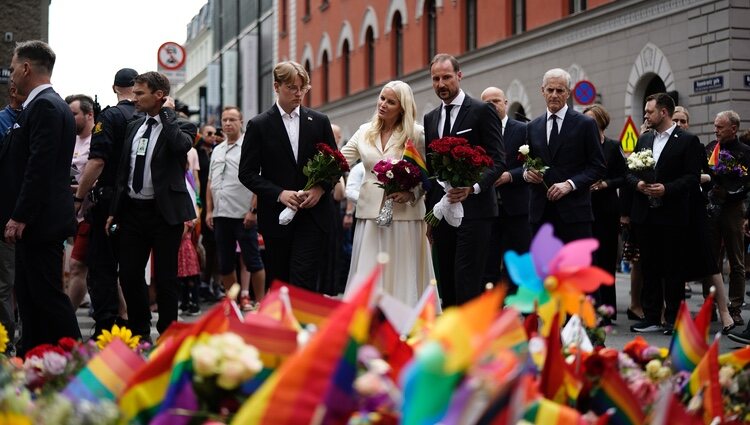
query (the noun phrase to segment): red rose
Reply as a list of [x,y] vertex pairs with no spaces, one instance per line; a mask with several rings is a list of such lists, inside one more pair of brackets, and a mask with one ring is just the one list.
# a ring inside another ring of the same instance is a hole
[[438,154],[444,155],[445,154],[450,154],[451,146],[442,139],[438,139],[432,142],[431,142],[429,146],[430,150]]
[[74,348],[78,345],[78,342],[74,339],[68,337],[64,337],[59,340],[58,344],[61,348],[67,352],[72,352]]
[[461,159],[468,158],[470,159],[474,154],[474,150],[470,146],[462,145],[455,145],[451,151],[452,156],[456,159]]
[[316,149],[320,152],[327,155],[333,155],[334,151],[330,146],[324,143],[319,143],[317,144],[316,145]]
[[65,353],[62,348],[54,345],[48,344],[42,344],[33,348],[26,353],[25,358],[26,359],[33,357],[37,357],[42,358],[46,352],[55,352],[63,356]]

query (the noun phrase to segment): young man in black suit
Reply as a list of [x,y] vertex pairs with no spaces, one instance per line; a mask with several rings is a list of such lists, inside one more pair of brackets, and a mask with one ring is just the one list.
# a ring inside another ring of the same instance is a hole
[[[482,278],[484,273],[493,219],[499,215],[494,183],[506,169],[500,120],[493,106],[468,96],[460,88],[461,73],[458,61],[451,55],[439,54],[431,61],[430,72],[434,91],[442,101],[440,106],[426,114],[424,118],[426,144],[441,137],[451,136],[466,138],[470,144],[483,147],[494,163],[472,187],[450,189],[447,194],[450,203],[462,202],[464,214],[460,227],[454,227],[443,220],[434,228],[428,228],[428,236],[433,242],[433,249],[437,249],[438,261],[439,291],[444,307],[461,304],[481,294],[484,288]],[[434,184],[426,196],[426,206],[429,211],[446,194],[440,185]]]
[[[627,177],[628,183],[634,190],[630,220],[635,226],[644,281],[641,296],[645,320],[630,326],[633,332],[653,332],[660,331],[671,332],[681,302],[684,298],[684,280],[681,276],[685,267],[685,251],[690,221],[690,193],[698,193],[702,155],[696,154],[703,149],[697,137],[684,131],[673,123],[674,101],[664,92],[647,97],[644,117],[651,131],[644,133],[637,142],[634,152],[651,149],[656,163],[654,181],[647,182],[632,174]],[[662,306],[666,324],[661,326]],[[656,202],[648,198],[656,198]]]
[[[165,76],[156,72],[147,72],[136,77],[133,91],[136,110],[146,115],[128,125],[115,185],[115,193],[106,227],[109,234],[119,239],[119,272],[121,285],[128,311],[128,322],[133,333],[149,340],[151,319],[148,290],[145,282],[146,264],[153,249],[154,277],[151,284],[156,286],[156,300],[159,311],[157,330],[161,333],[178,317],[178,301],[177,258],[184,222],[196,218],[195,209],[186,187],[185,176],[187,153],[197,132],[196,126],[185,120],[178,121],[173,102],[169,97],[170,83]],[[116,231],[112,232],[112,224],[117,224]]]
[[70,165],[74,149],[76,132],[74,118],[68,106],[52,88],[50,80],[56,57],[51,48],[43,41],[27,41],[17,45],[11,63],[11,80],[21,96],[26,96],[24,108],[0,150],[0,179],[3,183],[0,193],[0,222],[4,227],[4,240],[16,244],[16,258],[15,291],[23,327],[19,356],[41,343],[55,343],[62,337],[80,338],[80,332],[71,302],[62,290],[63,241],[75,233],[76,225],[70,188]]
[[[277,101],[271,108],[255,117],[248,122],[243,143],[239,174],[239,180],[257,196],[257,211],[259,231],[263,236],[266,248],[266,271],[270,280],[277,279],[311,290],[317,290],[321,266],[321,243],[327,240],[335,216],[330,192],[332,185],[323,182],[306,191],[301,191],[308,180],[302,169],[316,153],[315,144],[324,143],[336,150],[336,145],[328,116],[302,106],[302,99],[310,87],[309,75],[300,64],[288,61],[277,64],[274,69],[274,90],[277,95]],[[290,223],[283,225],[279,223],[279,214],[287,207],[296,210],[296,214]]]
[[526,133],[526,124],[509,118],[507,114],[507,98],[501,89],[494,87],[489,87],[481,93],[481,100],[493,105],[501,121],[506,163],[508,170],[503,172],[494,184],[497,197],[498,209],[498,215],[493,221],[492,234],[488,251],[487,263],[483,280],[489,282],[497,282],[502,279],[510,283],[507,272],[502,266],[504,253],[510,249],[521,254],[528,251],[531,239],[531,231],[528,219],[529,200],[527,183],[523,179],[523,164],[518,158],[518,148],[525,143]]
[[604,176],[606,170],[597,126],[594,120],[568,107],[567,100],[570,94],[571,76],[565,71],[558,68],[547,71],[544,76],[541,91],[547,106],[547,112],[527,124],[527,140],[531,157],[539,157],[549,168],[544,175],[534,170],[525,170],[522,177],[530,184],[529,220],[535,233],[543,223],[552,223],[555,235],[564,242],[591,237],[593,217],[591,205],[590,186]]

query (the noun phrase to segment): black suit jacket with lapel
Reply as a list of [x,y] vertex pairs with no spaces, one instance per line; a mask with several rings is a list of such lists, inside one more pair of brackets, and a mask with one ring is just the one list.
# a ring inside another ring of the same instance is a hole
[[19,115],[16,123],[0,148],[0,226],[4,226],[10,218],[26,224],[23,239],[31,241],[45,241],[60,240],[75,234],[76,226],[72,196],[70,190],[70,168],[75,142],[76,132],[74,118],[68,106],[51,87],[40,92]]
[[[494,183],[501,173],[506,170],[505,153],[501,128],[501,122],[493,106],[487,103],[476,100],[466,95],[451,129],[450,136],[466,138],[470,144],[483,147],[493,161],[493,166],[484,172],[479,182],[480,188],[480,194],[472,194],[463,202],[464,214],[465,219],[496,217],[498,213],[497,199],[494,187]],[[442,104],[425,115],[424,120],[426,151],[430,155],[429,143],[439,138],[439,131],[438,126]],[[437,183],[432,186],[425,199],[428,212],[439,201],[445,193],[442,187]],[[428,158],[427,163],[429,173],[433,175]]]
[[505,158],[508,169],[512,177],[512,181],[496,188],[501,202],[501,206],[507,215],[512,216],[517,216],[528,215],[529,199],[528,185],[523,179],[523,162],[518,159],[518,150],[520,146],[526,143],[526,123],[520,122],[509,118],[506,123],[506,127],[503,133],[503,140],[505,147]]
[[[324,143],[337,150],[334,137],[328,117],[318,112],[301,106],[299,112],[298,156],[296,161],[278,106],[274,104],[271,108],[248,121],[243,143],[239,174],[240,181],[258,197],[258,221],[259,231],[265,236],[272,237],[287,236],[292,226],[283,226],[278,223],[278,217],[285,207],[278,199],[283,190],[303,190],[308,178],[303,174],[303,168],[317,152],[315,144]],[[298,211],[297,215],[310,213],[314,221],[323,231],[329,232],[333,224],[334,213],[330,190],[332,186],[328,183],[322,183],[325,193],[314,207]]]
[[[163,127],[155,145],[150,166],[152,181],[154,188],[154,196],[158,209],[167,223],[171,225],[176,225],[195,218],[195,209],[186,186],[185,177],[187,154],[191,147],[197,131],[196,126],[188,120],[178,119],[174,111],[168,108],[162,108],[160,114]],[[116,219],[129,190],[128,184],[130,169],[130,160],[132,149],[132,141],[139,127],[145,122],[148,117],[143,117],[128,124],[126,132],[127,136],[122,150],[116,183],[116,189],[111,208],[111,213]]]
[[[655,181],[664,185],[665,193],[662,199],[662,206],[655,208],[650,208],[647,196],[636,189],[639,178],[631,173],[627,178],[629,184],[633,191],[632,204],[630,215],[632,222],[640,224],[644,223],[677,226],[685,226],[689,224],[690,196],[697,193],[700,179],[701,161],[705,154],[698,137],[676,126],[661,153],[655,168]],[[653,131],[649,131],[640,137],[633,152],[649,149],[653,150],[655,135]]]
[[[527,139],[532,157],[540,157],[545,165],[550,167],[544,175],[544,181],[549,186],[571,179],[577,188],[556,202],[557,212],[561,220],[566,223],[591,222],[594,216],[591,207],[590,185],[604,177],[606,170],[597,125],[593,119],[577,112],[569,107],[563,121],[556,144],[550,147],[547,143],[547,119],[546,112],[527,125]],[[547,190],[543,184],[530,184],[529,218],[531,223],[537,223],[541,220],[547,201]]]

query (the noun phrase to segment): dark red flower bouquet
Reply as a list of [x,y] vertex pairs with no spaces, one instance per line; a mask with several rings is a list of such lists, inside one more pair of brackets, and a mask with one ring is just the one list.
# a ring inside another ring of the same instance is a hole
[[[406,160],[384,159],[375,164],[372,171],[376,176],[378,181],[375,184],[383,189],[386,196],[399,192],[406,191],[410,191],[422,182],[422,177],[418,167]],[[393,199],[386,199],[378,217],[376,219],[376,223],[382,227],[387,227],[392,223]]]
[[[334,185],[343,174],[349,170],[348,164],[341,152],[324,143],[316,144],[317,153],[309,160],[303,169],[303,173],[308,179],[306,184],[302,191],[306,191],[310,189],[314,186],[323,182],[329,182]],[[297,212],[287,206],[279,215],[279,224],[285,225],[291,222]]]
[[[451,188],[470,187],[479,181],[483,172],[488,168],[493,166],[493,161],[482,147],[469,144],[467,139],[456,137],[443,137],[430,143],[429,147],[431,151],[428,155],[428,160],[436,179],[446,192]],[[445,195],[425,217],[425,221],[435,227],[443,217],[451,225],[457,228],[460,224],[463,216],[463,208],[460,203],[450,204]]]

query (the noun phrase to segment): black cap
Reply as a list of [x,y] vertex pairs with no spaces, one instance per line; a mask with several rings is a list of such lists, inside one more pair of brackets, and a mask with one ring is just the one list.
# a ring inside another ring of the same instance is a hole
[[134,81],[138,74],[134,69],[128,68],[123,68],[118,71],[115,76],[114,85],[120,87],[130,87],[134,86]]

